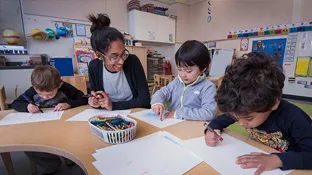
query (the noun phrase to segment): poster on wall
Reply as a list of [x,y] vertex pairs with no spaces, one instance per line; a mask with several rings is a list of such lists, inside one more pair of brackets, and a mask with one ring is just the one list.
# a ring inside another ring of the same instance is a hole
[[250,38],[242,38],[240,42],[240,51],[248,51],[249,39]]
[[92,51],[91,47],[82,46],[75,46],[74,49],[75,57],[77,61],[78,65],[78,70],[80,75],[85,75],[87,78],[88,74],[88,66],[91,60],[95,59],[96,57],[95,53]]
[[216,48],[216,42],[208,42],[208,48]]
[[310,62],[310,57],[298,57],[297,60],[295,72],[295,76],[298,77],[307,77],[308,73],[309,66]]
[[285,51],[284,62],[294,62],[295,58],[296,47],[297,43],[297,35],[298,37],[297,33],[291,33],[293,34],[289,34],[287,38],[286,48]]
[[304,32],[301,34],[300,43],[300,48],[299,46],[300,53],[306,51],[307,45],[308,32]]
[[85,24],[75,24],[76,32],[76,36],[86,36],[86,31]]
[[[308,74],[309,77],[312,77],[312,60],[310,59],[309,69]],[[311,58],[311,57],[310,56],[310,58]],[[311,84],[312,84],[312,83],[311,82]]]
[[74,45],[77,46],[91,46],[90,39],[91,38],[85,37],[74,37]]
[[253,41],[252,48],[252,52],[265,52],[272,56],[272,57],[276,59],[276,61],[280,63],[281,66],[283,66],[284,55],[286,44],[286,38],[282,38],[284,39],[275,39],[261,40],[257,40]]

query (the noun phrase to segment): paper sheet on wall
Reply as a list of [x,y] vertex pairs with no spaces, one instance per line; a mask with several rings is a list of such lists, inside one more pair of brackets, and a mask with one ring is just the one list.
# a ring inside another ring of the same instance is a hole
[[210,70],[209,74],[210,76],[219,77],[224,73],[227,66],[231,64],[233,57],[234,53],[234,49],[223,49],[221,50],[216,50],[214,53]]
[[124,174],[133,175],[147,174],[150,175],[180,175],[185,173],[202,161],[191,152],[184,148],[183,143],[180,139],[166,132],[158,132],[142,138],[123,144],[107,147],[92,155],[97,159],[93,164],[101,174],[118,175]]
[[183,121],[184,120],[174,119],[165,119],[164,114],[169,111],[164,111],[163,113],[163,117],[161,117],[165,120],[161,121],[159,116],[157,115],[150,109],[151,110],[146,110],[135,113],[133,113],[129,116],[131,116],[138,119],[143,121],[160,128],[164,128],[175,124]]
[[5,125],[21,124],[26,123],[39,122],[55,120],[58,120],[62,117],[63,111],[59,111],[55,112],[52,110],[45,110],[44,113],[33,113],[35,114],[29,113],[21,113],[19,112],[15,113],[11,113],[4,117],[0,122],[0,126]]
[[[240,168],[240,166],[235,163],[237,157],[245,154],[249,154],[252,152],[264,152],[261,150],[241,141],[230,136],[226,134],[221,134],[224,139],[220,144],[215,147],[210,147],[205,144],[205,138],[201,137],[185,141],[184,140],[184,145],[192,151],[199,157],[201,158],[208,164],[222,175],[232,175],[236,174],[243,175],[248,175],[253,174],[257,169],[244,169]],[[292,171],[281,171],[280,168],[272,171],[264,172],[263,175],[286,175]]]
[[292,33],[288,35],[287,40],[285,52],[284,58],[284,62],[294,62],[295,58],[296,47],[297,43],[297,33]]
[[312,31],[307,31],[309,32],[301,32],[297,34],[300,35],[300,41],[298,41],[299,45],[298,52],[298,56],[311,56],[312,54],[312,46],[311,48],[312,40]]
[[117,114],[126,116],[130,114],[131,110],[120,110],[110,111],[102,109],[87,109],[82,112],[68,119],[67,121],[87,121],[92,117],[96,115],[101,115],[112,116],[117,115],[119,115]]
[[307,44],[308,32],[303,32],[302,34],[301,32],[300,46],[299,50],[300,48],[300,52],[304,52],[306,50]]
[[[309,70],[308,75],[310,77],[312,77],[312,60],[310,60]],[[312,59],[312,58],[311,57],[311,59]],[[311,83],[311,85],[312,85],[312,84]]]
[[306,77],[308,73],[309,64],[310,60],[310,57],[298,57],[297,60],[296,68],[295,72],[295,76],[299,76]]

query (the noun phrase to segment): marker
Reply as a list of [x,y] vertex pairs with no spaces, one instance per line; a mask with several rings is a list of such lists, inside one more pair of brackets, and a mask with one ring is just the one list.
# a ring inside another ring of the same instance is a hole
[[208,125],[206,126],[207,130],[210,130],[208,131],[213,132],[217,137],[218,135],[219,141],[223,141],[223,138],[219,135]]
[[[30,100],[24,93],[22,94],[21,94],[25,100],[29,102],[31,104],[37,106],[32,100]],[[43,113],[42,109],[38,106],[39,111],[42,113]]]
[[[91,94],[84,95],[83,97],[94,97],[103,98],[103,95],[99,93],[96,93],[96,96],[94,96]],[[106,95],[109,95],[109,93],[105,92]]]

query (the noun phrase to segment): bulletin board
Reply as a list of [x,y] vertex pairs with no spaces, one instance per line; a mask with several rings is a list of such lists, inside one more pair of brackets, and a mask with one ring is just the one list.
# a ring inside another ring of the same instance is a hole
[[252,44],[252,52],[265,52],[269,54],[274,58],[276,58],[276,61],[280,63],[281,66],[283,66],[284,55],[285,51],[286,43],[286,39],[284,38],[280,39],[276,39],[260,40],[254,40]]
[[[312,38],[312,32],[300,32],[295,35],[291,34],[288,35],[287,43],[289,46],[290,42],[292,47],[286,46],[286,52],[288,50],[292,51],[290,53],[291,57],[287,58],[288,53],[285,54],[285,58],[283,68],[286,79],[284,85],[283,94],[312,98],[312,59],[311,61],[312,53],[312,44],[311,46]],[[295,53],[293,58],[292,55],[293,47],[295,47]],[[296,41],[293,40],[296,39]],[[291,40],[291,42],[288,41]]]

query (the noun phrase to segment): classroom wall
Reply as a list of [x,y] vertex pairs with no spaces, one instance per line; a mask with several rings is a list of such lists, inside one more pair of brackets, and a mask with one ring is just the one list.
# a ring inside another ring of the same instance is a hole
[[243,0],[211,0],[212,20],[209,24],[207,21],[208,13],[208,5],[207,0],[189,7],[189,19],[191,28],[190,29],[189,36],[190,38],[202,41],[208,41],[221,39],[225,39],[227,35],[230,31],[248,28],[252,28],[270,25],[274,25],[292,22],[292,16],[293,4],[294,0],[276,0],[272,1],[262,0],[249,0],[251,1]]
[[[98,13],[107,13],[111,19],[111,26],[120,29],[118,30],[128,31],[128,14],[126,8],[127,0],[86,0],[88,1],[80,0],[51,0],[47,1],[45,0],[41,1],[35,0],[23,0],[24,13],[26,14],[39,15],[51,17],[61,18],[65,18],[73,20],[78,20],[87,21],[86,16],[91,13],[97,14]],[[124,9],[126,10],[119,10]]]
[[303,4],[303,17],[302,17],[304,21],[307,20],[311,20],[312,18],[312,9],[311,11],[312,7],[312,1],[310,0],[305,0]]
[[171,13],[172,12],[178,16],[177,20],[176,21],[176,43],[182,43],[186,41],[187,40],[191,39],[189,35],[189,34],[191,30],[190,30],[193,26],[190,25],[189,10],[190,6],[185,5],[180,3],[175,3],[170,6]]

